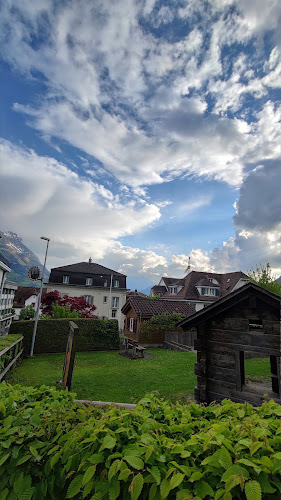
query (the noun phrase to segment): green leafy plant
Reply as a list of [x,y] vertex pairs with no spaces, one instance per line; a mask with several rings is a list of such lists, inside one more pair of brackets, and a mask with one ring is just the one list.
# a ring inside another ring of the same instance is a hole
[[32,305],[29,305],[21,309],[19,317],[19,320],[29,320],[34,318],[35,316],[35,311]]
[[174,312],[175,313],[165,313],[157,315],[153,315],[150,319],[143,322],[141,326],[141,334],[145,337],[149,337],[152,333],[156,331],[161,332],[178,331],[182,331],[181,328],[176,328],[176,324],[186,317],[182,314]]
[[258,409],[249,404],[238,404],[225,400],[221,404],[205,407],[192,403],[188,405],[177,404],[173,405],[154,396],[142,399],[135,409],[130,411],[116,407],[84,407],[74,402],[74,395],[44,386],[38,389],[0,385],[0,490],[3,499],[69,499],[114,500],[118,498],[137,500],[193,499],[254,500],[281,498],[280,407],[272,401],[264,404]]

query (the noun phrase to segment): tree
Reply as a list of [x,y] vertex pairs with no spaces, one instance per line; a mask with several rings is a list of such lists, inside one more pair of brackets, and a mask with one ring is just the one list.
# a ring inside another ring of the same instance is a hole
[[[89,305],[86,300],[82,297],[71,297],[67,295],[60,297],[59,291],[55,290],[47,293],[43,296],[41,301],[42,305],[42,312],[46,319],[46,315],[54,319],[54,310],[53,305],[55,308],[56,314],[64,314],[63,309],[59,310],[58,307],[61,307],[65,309],[65,313],[66,315],[69,307],[69,313],[76,311],[78,314],[78,316],[72,316],[70,317],[92,318],[97,318],[94,312],[97,308],[93,305]],[[58,316],[61,317],[69,317],[71,316]]]
[[153,315],[150,319],[143,322],[141,329],[141,333],[148,337],[149,337],[152,332],[156,331],[165,332],[177,330],[176,324],[180,321],[185,318],[185,315],[178,313],[174,312],[172,313],[163,313],[159,315]]
[[261,264],[256,266],[256,270],[250,270],[248,273],[249,281],[255,283],[264,288],[276,294],[281,295],[281,283],[278,282],[275,276],[272,275],[272,271],[271,267],[268,262],[265,266]]
[[35,311],[32,305],[29,305],[21,309],[19,317],[19,320],[28,320],[33,319],[35,315]]
[[159,294],[154,294],[156,295],[147,296],[148,299],[152,300],[156,300],[160,298],[162,296]]

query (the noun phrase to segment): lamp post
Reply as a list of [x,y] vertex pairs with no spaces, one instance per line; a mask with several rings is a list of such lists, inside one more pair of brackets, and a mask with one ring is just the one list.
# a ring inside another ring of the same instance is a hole
[[31,347],[30,354],[31,358],[33,355],[34,347],[36,335],[37,327],[39,316],[41,300],[43,284],[44,275],[45,271],[47,256],[49,243],[50,239],[42,236],[41,239],[47,241],[44,264],[42,274],[41,280],[40,291],[38,296],[38,300],[36,312],[34,327],[33,332]]

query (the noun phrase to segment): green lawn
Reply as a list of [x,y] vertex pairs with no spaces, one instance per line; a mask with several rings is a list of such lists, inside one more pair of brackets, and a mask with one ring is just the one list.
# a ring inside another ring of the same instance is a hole
[[[146,394],[158,390],[161,396],[174,401],[179,400],[184,402],[189,396],[193,396],[196,379],[194,372],[195,354],[190,352],[180,352],[161,349],[150,349],[149,353],[153,355],[153,359],[140,359],[133,361],[120,355],[116,352],[77,353],[74,370],[72,385],[72,389],[77,395],[77,399],[85,399],[131,403],[136,402]],[[55,385],[57,381],[61,379],[64,354],[36,356],[31,359],[25,359],[16,367],[8,381],[15,384],[38,386],[45,385]],[[246,374],[251,380],[262,381],[270,378],[270,367],[268,358],[259,358],[245,360]]]
[[[196,358],[195,353],[171,351],[162,349],[150,349],[149,353],[153,355],[153,359],[145,359],[131,360],[122,356],[117,352],[77,353],[72,382],[72,389],[77,395],[77,399],[85,399],[131,403],[136,402],[146,394],[155,391],[159,391],[160,395],[168,399],[185,401],[188,397],[193,395],[194,388],[196,384],[196,378],[194,374],[194,365]],[[43,385],[55,385],[57,380],[61,379],[64,354],[55,355],[45,355],[23,360],[16,368],[8,381],[13,384],[38,386]]]

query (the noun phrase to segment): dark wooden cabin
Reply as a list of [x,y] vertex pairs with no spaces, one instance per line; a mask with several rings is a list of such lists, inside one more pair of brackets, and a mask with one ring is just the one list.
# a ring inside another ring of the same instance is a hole
[[[236,402],[249,402],[256,406],[260,405],[264,399],[264,394],[268,395],[267,399],[273,399],[280,403],[280,315],[281,297],[270,292],[252,283],[249,283],[204,309],[183,320],[179,325],[185,331],[193,327],[197,327],[197,339],[193,345],[197,351],[197,362],[195,366],[195,373],[197,377],[197,386],[195,390],[195,398],[197,402],[210,403],[228,398]],[[265,383],[246,382],[245,375],[245,357],[267,357],[271,372],[271,382]]]

